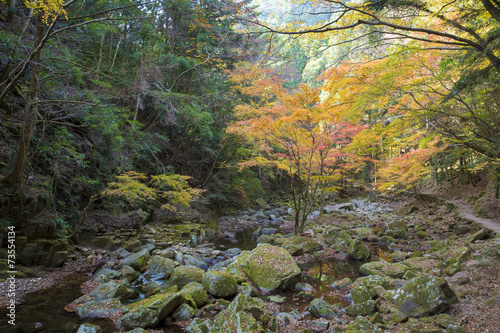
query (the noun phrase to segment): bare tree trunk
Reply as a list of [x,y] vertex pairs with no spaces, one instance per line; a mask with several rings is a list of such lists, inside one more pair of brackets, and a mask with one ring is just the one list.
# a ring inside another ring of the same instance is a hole
[[[25,96],[25,105],[24,118],[20,142],[15,165],[12,171],[0,180],[0,182],[14,184],[20,184],[23,179],[28,157],[30,145],[36,125],[37,105],[36,101],[38,93],[39,83],[40,62],[41,58],[41,50],[40,48],[33,58],[31,68],[31,73],[28,91]],[[40,44],[44,35],[44,26],[40,18],[37,17],[36,39],[35,46]]]

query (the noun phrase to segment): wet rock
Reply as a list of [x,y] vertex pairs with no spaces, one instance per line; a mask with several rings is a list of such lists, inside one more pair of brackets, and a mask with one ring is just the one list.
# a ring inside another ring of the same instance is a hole
[[98,333],[102,332],[102,330],[100,326],[87,323],[85,323],[79,326],[77,333]]
[[122,301],[133,299],[139,297],[139,293],[135,290],[131,289],[124,285],[113,281],[111,281],[104,284],[100,285],[89,294],[89,296],[94,298],[97,301],[107,300],[114,299],[119,299]]
[[195,314],[195,309],[187,304],[182,304],[173,312],[172,317],[177,321],[184,321],[189,320],[193,318]]
[[410,280],[405,286],[397,290],[393,300],[401,312],[410,317],[418,317],[438,314],[447,309],[450,305],[458,302],[457,296],[449,286],[445,279],[439,277],[425,276],[420,276]]
[[241,264],[242,269],[254,284],[262,291],[269,292],[279,288],[285,289],[296,283],[300,276],[300,270],[290,254],[285,248],[277,247],[267,244],[259,244],[259,246],[253,250],[244,263]]
[[358,240],[354,240],[349,246],[348,251],[348,256],[353,259],[358,260],[363,260],[367,259],[371,256],[371,252],[369,248]]
[[[179,305],[185,300],[181,293],[176,292],[176,293],[169,292],[155,295],[139,301],[130,304],[125,307],[130,311],[124,316],[131,315],[126,317],[124,322],[128,324],[123,328],[147,327],[151,327],[163,319],[175,309]],[[150,321],[150,324],[143,326],[139,325],[133,327],[131,323],[136,323],[142,319],[140,318],[144,318],[144,321]],[[151,310],[154,315],[155,319],[151,317]],[[149,311],[144,311],[144,309],[148,309]]]
[[155,310],[145,307],[140,307],[133,310],[126,314],[117,321],[117,326],[123,329],[146,328],[153,328],[157,326],[159,319]]
[[76,311],[80,318],[105,318],[113,316],[120,313],[124,310],[124,306],[122,304],[119,299],[110,299],[112,300],[97,301],[93,301],[87,302],[77,307]]
[[202,278],[205,271],[195,266],[187,265],[183,265],[181,266],[175,267],[170,277],[170,283],[177,285],[181,288],[189,283],[194,281],[200,283],[202,282]]
[[389,263],[383,260],[379,261],[375,261],[363,264],[360,268],[360,272],[366,275],[385,275],[394,278],[402,278],[406,272],[411,269],[409,267],[403,264],[395,263]]
[[208,265],[207,264],[204,260],[197,258],[191,255],[187,255],[187,254],[183,256],[183,258],[184,264],[187,265],[195,266],[204,270],[206,270],[208,269]]
[[202,279],[202,283],[205,289],[212,295],[218,297],[227,297],[232,296],[236,294],[238,290],[238,286],[237,281],[234,276],[227,272],[209,271],[204,274]]
[[317,318],[328,318],[326,319],[333,318],[339,316],[339,314],[338,309],[332,306],[323,299],[315,299],[310,303],[309,308],[310,314]]
[[121,266],[120,270],[122,278],[123,278],[130,282],[134,282],[135,281],[139,278],[140,274],[133,268],[132,267],[127,265],[122,265],[124,266]]
[[102,268],[93,274],[93,280],[96,282],[101,283],[105,283],[111,280],[119,279],[121,277],[121,273],[120,271],[116,271],[108,268]]
[[282,247],[288,250],[288,251],[292,256],[296,256],[301,255],[305,253],[313,253],[318,251],[324,248],[320,244],[313,240],[307,237],[303,236],[293,236],[284,240],[281,246]]
[[166,279],[170,276],[174,269],[175,263],[172,259],[165,258],[161,256],[156,255],[151,258],[148,267],[144,275],[148,278],[154,280]]
[[191,305],[196,308],[200,308],[207,302],[208,298],[206,291],[202,284],[197,282],[190,282],[181,289],[180,292],[184,297],[187,302]]
[[124,265],[127,265],[132,267],[138,271],[141,272],[145,269],[150,258],[150,255],[148,249],[144,249],[126,258],[120,263],[120,267]]

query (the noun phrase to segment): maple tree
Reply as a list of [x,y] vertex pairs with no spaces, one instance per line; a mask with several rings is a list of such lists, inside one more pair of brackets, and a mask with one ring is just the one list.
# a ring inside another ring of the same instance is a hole
[[[229,128],[229,132],[236,132],[255,144],[256,154],[248,160],[240,163],[241,168],[259,165],[269,165],[289,173],[292,182],[291,187],[294,206],[295,233],[303,232],[305,221],[317,203],[319,197],[326,191],[334,191],[338,189],[337,181],[341,178],[342,170],[351,166],[354,162],[355,155],[347,153],[345,149],[353,136],[361,130],[363,126],[348,122],[335,112],[324,108],[320,101],[320,91],[301,84],[298,90],[290,93],[283,88],[278,77],[274,76],[269,72],[261,69],[250,72],[242,70],[238,78],[244,81],[238,86],[239,92],[250,98],[249,102],[238,107],[239,120]],[[250,82],[245,79],[245,75],[252,78]]]

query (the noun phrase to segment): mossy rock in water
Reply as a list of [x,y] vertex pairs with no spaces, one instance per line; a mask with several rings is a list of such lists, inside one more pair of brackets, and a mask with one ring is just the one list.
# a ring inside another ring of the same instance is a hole
[[132,267],[138,271],[141,272],[145,269],[150,258],[150,255],[148,249],[144,249],[122,260],[121,264],[120,262],[120,267],[124,265],[127,265]]
[[389,263],[383,260],[379,261],[374,261],[367,263],[363,264],[360,268],[360,272],[366,275],[384,275],[388,276],[392,278],[402,278],[406,272],[411,269],[407,266],[402,264],[396,263]]
[[94,273],[93,276],[93,280],[96,282],[101,283],[105,283],[110,281],[111,280],[119,279],[121,277],[122,273],[119,271],[114,270],[107,268],[103,268]]
[[119,299],[110,299],[112,300],[97,301],[93,301],[87,302],[77,307],[76,311],[80,318],[84,319],[87,318],[104,318],[111,317],[123,312],[125,308],[122,304]]
[[208,296],[202,284],[193,281],[183,287],[180,292],[184,297],[187,302],[195,308],[199,308],[203,306],[208,300]]
[[289,251],[292,256],[296,256],[301,255],[305,253],[313,253],[322,249],[321,245],[315,241],[307,237],[303,236],[291,236],[293,237],[286,238],[284,242],[283,242],[281,246]]
[[136,302],[130,304],[125,307],[131,312],[132,312],[140,308],[147,308],[153,310],[156,314],[159,320],[161,320],[169,314],[179,305],[185,300],[181,293],[171,293],[166,293],[158,294]]
[[458,302],[458,298],[445,280],[439,277],[425,276],[419,276],[412,279],[404,286],[397,290],[393,300],[401,312],[410,317],[418,317],[438,314],[445,310],[451,305]]
[[371,252],[369,248],[364,244],[358,240],[357,239],[353,241],[352,241],[348,249],[348,256],[353,259],[358,260],[364,260],[370,258],[371,254]]
[[202,283],[206,290],[212,295],[218,297],[227,297],[232,296],[236,294],[238,290],[238,284],[236,278],[229,273],[218,271],[208,271],[210,272],[205,272],[202,279]]
[[169,280],[173,284],[177,285],[181,288],[189,283],[194,281],[200,283],[202,282],[202,278],[205,271],[195,266],[189,265],[182,265],[174,268]]
[[92,324],[86,323],[82,323],[84,324],[81,324],[76,333],[98,333],[102,332],[102,330],[100,326]]
[[266,244],[259,244],[259,246],[252,251],[251,255],[247,258],[246,263],[242,264],[242,269],[254,284],[262,291],[269,292],[279,288],[284,289],[294,285],[299,282],[300,276],[300,270],[290,254],[286,249]]

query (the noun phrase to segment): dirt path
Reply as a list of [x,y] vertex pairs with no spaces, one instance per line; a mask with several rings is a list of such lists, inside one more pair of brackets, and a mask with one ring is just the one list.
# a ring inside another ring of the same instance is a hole
[[427,193],[428,195],[436,197],[445,200],[458,206],[459,208],[459,213],[462,218],[474,221],[493,231],[498,234],[500,234],[500,221],[491,219],[482,218],[475,215],[473,211],[472,205],[460,199],[451,199],[435,194]]

